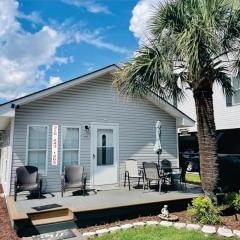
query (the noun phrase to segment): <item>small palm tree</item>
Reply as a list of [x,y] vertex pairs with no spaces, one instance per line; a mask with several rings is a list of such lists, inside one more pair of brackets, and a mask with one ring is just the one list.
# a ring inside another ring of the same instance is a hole
[[165,99],[170,99],[175,98],[180,101],[184,98],[184,90],[188,88],[192,90],[196,108],[198,128],[198,135],[202,184],[203,189],[205,193],[210,195],[214,194],[217,187],[218,179],[217,156],[216,134],[213,105],[213,85],[217,84],[221,85],[223,90],[226,95],[233,95],[233,90],[231,84],[230,73],[238,69],[239,65],[240,47],[240,8],[236,0],[169,0],[166,4],[157,6],[155,11],[149,24],[149,28],[151,35],[148,42],[144,45],[139,47],[136,53],[130,61],[123,63],[123,67],[114,75],[114,84],[120,92],[126,95],[139,96],[148,95],[151,91],[157,93]]

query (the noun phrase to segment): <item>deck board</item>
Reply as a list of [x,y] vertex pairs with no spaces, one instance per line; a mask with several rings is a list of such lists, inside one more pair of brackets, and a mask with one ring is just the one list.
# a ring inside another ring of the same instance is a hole
[[[147,204],[180,200],[189,199],[199,196],[202,192],[201,187],[194,185],[189,185],[186,191],[173,191],[165,193],[160,194],[157,192],[152,190],[150,191],[146,190],[144,193],[142,189],[134,189],[130,191],[126,189],[111,190],[105,191],[100,191],[95,194],[91,192],[87,195],[83,196],[79,195],[74,197],[71,192],[66,192],[63,198],[62,198],[60,193],[54,193],[54,197],[50,194],[45,194],[43,199],[27,199],[27,195],[19,195],[17,202],[12,201],[13,197],[8,197],[10,201],[6,201],[14,205],[15,211],[19,216],[26,214],[39,212],[32,208],[34,207],[51,204],[58,204],[65,208],[69,208],[73,212],[79,212],[99,210],[122,207],[132,206],[136,205]],[[14,221],[14,213],[12,217]]]

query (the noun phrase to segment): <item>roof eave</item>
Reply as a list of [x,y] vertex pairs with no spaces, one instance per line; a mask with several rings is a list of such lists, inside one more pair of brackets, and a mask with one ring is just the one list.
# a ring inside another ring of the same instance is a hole
[[153,103],[158,106],[163,110],[176,119],[176,124],[177,128],[184,127],[192,127],[195,125],[195,121],[185,114],[168,102],[155,93],[151,92],[147,97],[147,99]]

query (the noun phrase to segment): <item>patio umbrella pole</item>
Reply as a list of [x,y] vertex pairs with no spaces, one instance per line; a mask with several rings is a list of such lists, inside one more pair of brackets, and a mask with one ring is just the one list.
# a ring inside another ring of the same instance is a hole
[[160,166],[160,152],[158,152],[158,166]]
[[156,141],[154,147],[154,152],[158,154],[158,166],[160,166],[160,155],[162,151],[161,140],[160,142],[161,134],[161,122],[159,121],[158,120],[155,126],[156,130]]

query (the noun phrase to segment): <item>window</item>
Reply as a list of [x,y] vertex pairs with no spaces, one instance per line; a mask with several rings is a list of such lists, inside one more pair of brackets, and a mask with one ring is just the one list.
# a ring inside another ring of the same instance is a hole
[[240,76],[238,75],[237,77],[233,78],[232,82],[233,86],[234,91],[235,89],[235,94],[233,96],[233,105],[240,104]]
[[63,171],[65,166],[68,165],[78,165],[80,162],[80,128],[78,127],[62,127],[62,171]]
[[113,130],[111,129],[98,129],[98,140],[97,145],[98,143],[97,150],[97,164],[98,166],[109,165],[113,165],[114,163],[114,157],[113,138]]
[[47,158],[48,150],[47,152],[48,142],[48,126],[38,126],[30,125],[29,127],[28,125],[27,144],[27,164],[30,165],[34,166],[38,168],[40,174],[42,174],[46,175],[47,173]]

